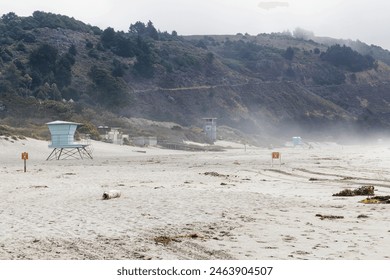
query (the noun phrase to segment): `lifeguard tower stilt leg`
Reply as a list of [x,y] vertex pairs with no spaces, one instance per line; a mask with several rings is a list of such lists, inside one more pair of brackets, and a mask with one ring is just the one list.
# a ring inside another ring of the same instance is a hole
[[88,158],[93,159],[92,154],[88,151],[86,147],[78,147],[76,148],[54,148],[53,150],[47,158],[46,160],[51,160],[56,159],[54,160],[67,159],[71,159],[69,158],[77,159],[82,158],[80,159]]

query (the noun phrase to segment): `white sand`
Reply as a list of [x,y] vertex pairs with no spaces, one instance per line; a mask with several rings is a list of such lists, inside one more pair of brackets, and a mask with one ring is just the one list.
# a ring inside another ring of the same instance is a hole
[[[94,159],[45,161],[50,152],[46,142],[30,139],[11,142],[0,138],[0,259],[233,259],[390,259],[390,204],[372,205],[357,203],[366,197],[335,197],[331,195],[346,188],[355,188],[365,185],[375,185],[376,195],[390,195],[390,145],[354,146],[341,146],[329,143],[313,143],[313,149],[295,148],[284,148],[272,150],[247,147],[245,153],[243,145],[220,143],[231,147],[224,152],[188,152],[149,148],[141,148],[93,142]],[[281,151],[283,165],[270,166],[272,151]],[[102,193],[110,190],[120,190],[120,198],[102,200]],[[344,219],[322,220],[315,214],[344,216]],[[27,173],[23,172],[21,154],[28,151]],[[364,214],[367,218],[357,218]]]

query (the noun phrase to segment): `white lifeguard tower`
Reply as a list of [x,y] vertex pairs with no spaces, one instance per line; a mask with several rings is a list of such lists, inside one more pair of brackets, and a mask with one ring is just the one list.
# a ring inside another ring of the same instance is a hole
[[211,143],[214,143],[216,141],[217,137],[217,127],[216,122],[217,118],[203,118],[204,123],[203,128],[207,138]]
[[53,150],[46,160],[50,160],[54,159],[59,160],[62,156],[62,159],[73,158],[79,158],[83,159],[85,157],[92,159],[92,153],[90,148],[88,150],[89,144],[77,143],[74,142],[74,135],[78,125],[81,125],[78,123],[62,121],[55,121],[47,123],[49,129],[51,134],[51,143],[49,144],[49,148],[53,148]]

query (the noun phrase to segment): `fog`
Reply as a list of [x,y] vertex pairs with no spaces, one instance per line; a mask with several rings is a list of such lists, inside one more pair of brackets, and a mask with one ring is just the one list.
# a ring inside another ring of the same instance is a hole
[[131,1],[115,0],[56,1],[42,0],[35,1],[23,0],[13,0],[11,1],[3,1],[0,7],[0,13],[4,14],[12,11],[21,16],[28,16],[37,10],[70,16],[89,24],[98,26],[103,29],[110,27],[120,30],[127,31],[131,23],[138,21],[147,22],[151,20],[159,30],[170,32],[174,30],[181,35],[199,35],[248,33],[254,35],[261,33],[281,32],[285,30],[293,30],[298,27],[313,31],[319,36],[347,39],[358,40],[390,49],[390,39],[388,33],[390,2],[383,0],[364,0],[360,1],[346,0],[342,1],[334,0],[323,1],[303,0],[293,0],[270,1],[248,0],[244,1],[228,0],[198,1],[192,0],[168,0],[164,1],[152,0],[135,0]]
[[277,123],[269,121],[265,119],[258,119],[252,122],[241,123],[239,128],[244,134],[248,141],[263,147],[270,146],[283,146],[292,140],[292,137],[301,137],[305,143],[312,142],[332,142],[345,145],[370,144],[376,144],[390,142],[390,130],[384,127],[371,127],[357,123],[336,121],[332,122],[299,122],[289,121]]

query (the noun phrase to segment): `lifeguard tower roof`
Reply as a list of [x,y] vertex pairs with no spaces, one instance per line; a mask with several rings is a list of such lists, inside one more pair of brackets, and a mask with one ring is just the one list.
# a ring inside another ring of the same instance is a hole
[[47,123],[47,125],[52,124],[71,124],[82,125],[79,123],[64,121],[56,120],[58,121],[55,121]]

